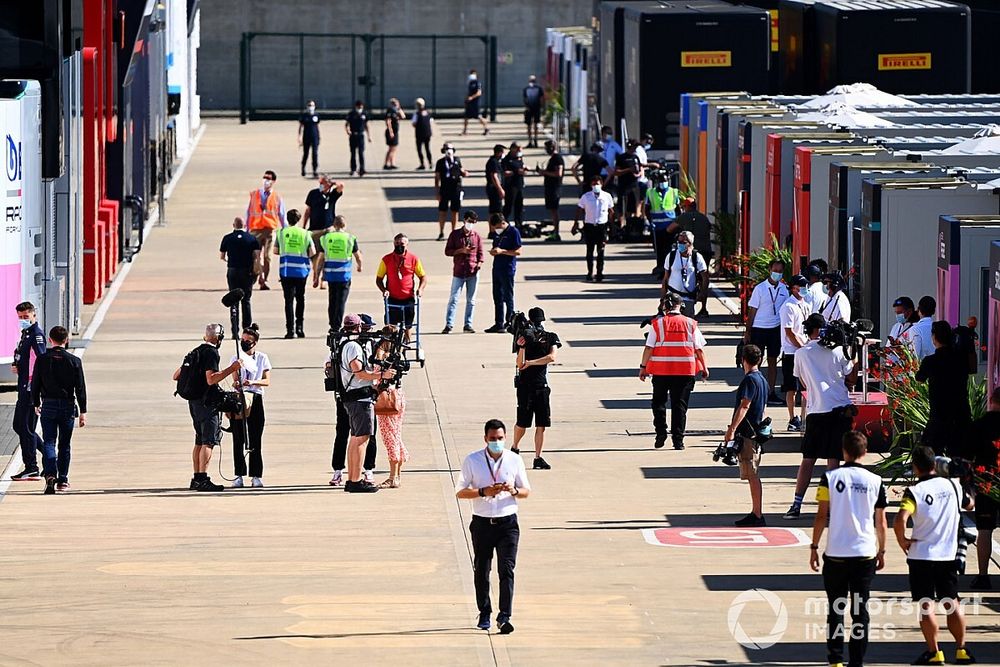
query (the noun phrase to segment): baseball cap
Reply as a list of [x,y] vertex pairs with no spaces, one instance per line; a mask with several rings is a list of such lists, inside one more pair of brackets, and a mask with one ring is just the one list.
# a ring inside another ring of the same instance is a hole
[[361,322],[362,326],[368,327],[372,327],[376,324],[374,319],[373,319],[370,314],[362,313],[358,315]]
[[911,298],[907,296],[900,296],[893,302],[892,307],[900,307],[911,310],[915,309],[915,305]]
[[536,307],[529,309],[528,318],[532,323],[537,323],[545,321],[545,315],[543,309]]
[[349,314],[344,317],[343,322],[343,327],[359,327],[362,323],[362,319],[356,314]]

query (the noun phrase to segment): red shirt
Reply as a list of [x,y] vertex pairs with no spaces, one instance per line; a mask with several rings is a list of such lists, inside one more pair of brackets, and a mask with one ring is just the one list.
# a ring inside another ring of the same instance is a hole
[[[460,278],[470,278],[478,272],[484,261],[484,256],[481,236],[473,229],[467,234],[462,227],[451,232],[447,241],[445,249],[446,256],[453,257],[453,276]],[[456,255],[456,251],[466,247],[471,248],[471,253]]]

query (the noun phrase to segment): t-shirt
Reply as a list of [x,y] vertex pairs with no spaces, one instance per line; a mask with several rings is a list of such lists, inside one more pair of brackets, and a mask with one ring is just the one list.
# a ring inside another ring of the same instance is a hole
[[318,126],[320,122],[320,118],[318,114],[306,111],[300,115],[299,121],[302,129],[302,138],[304,144],[318,144],[320,136]]
[[[603,141],[604,147],[603,152],[603,156],[607,164],[607,168],[609,168],[613,165],[616,165],[617,157],[624,152],[622,146],[612,138],[610,138]],[[607,172],[605,169],[605,175]]]
[[807,404],[807,414],[829,413],[838,408],[851,405],[851,400],[845,380],[853,368],[853,362],[847,359],[841,347],[831,350],[820,346],[816,340],[810,340],[804,347],[797,350],[794,356],[794,376],[802,382],[806,390]]
[[[508,225],[502,232],[494,237],[492,247],[507,250],[518,250],[522,245],[522,241],[520,233],[517,228],[512,225]],[[517,257],[509,255],[496,255],[494,258],[492,271],[501,275],[508,275],[512,276],[516,273]]]
[[309,226],[309,231],[319,231],[327,229],[332,226],[336,213],[336,204],[343,194],[334,187],[326,194],[319,188],[315,188],[308,193],[305,202],[310,211]]
[[623,173],[619,173],[617,177],[619,188],[630,188],[637,184],[640,170],[638,156],[634,153],[625,152],[617,156],[615,164],[616,170],[627,170]]
[[763,420],[768,392],[767,381],[757,369],[744,375],[737,391],[737,406],[745,399],[751,401],[748,410],[744,419],[755,428]]
[[915,378],[921,382],[928,382],[929,420],[951,420],[968,422],[971,418],[968,396],[968,367],[966,357],[954,347],[944,347],[936,349],[935,353],[922,359]]
[[856,463],[846,463],[839,467],[824,473],[819,484],[816,497],[818,502],[829,501],[829,535],[825,552],[827,557],[855,559],[871,559],[877,555],[878,545],[873,513],[878,509],[884,509],[887,505],[884,485],[880,477]]
[[398,137],[399,129],[399,107],[388,107],[385,112],[385,119],[389,120],[393,134]]
[[510,175],[505,174],[503,183],[505,188],[510,187],[523,188],[524,184],[524,178],[520,171],[523,167],[523,160],[515,154],[509,153],[501,160],[501,165],[504,172],[511,171]]
[[442,188],[455,187],[461,184],[462,176],[462,164],[460,159],[456,157],[450,159],[446,156],[437,161],[435,169],[439,177]]
[[592,190],[582,195],[578,203],[578,207],[584,210],[584,224],[607,224],[610,210],[614,207],[614,200],[610,194],[602,191],[599,195]]
[[532,83],[525,87],[523,91],[523,99],[525,106],[532,110],[536,110],[540,109],[544,95],[543,89],[535,83]]
[[[239,358],[243,360],[244,364],[240,372],[240,377],[242,381],[258,381],[262,379],[265,372],[273,369],[267,355],[261,352],[256,352],[252,355],[241,352]],[[264,393],[264,388],[260,386],[252,386],[244,388],[246,392],[261,395]],[[232,354],[230,364],[236,361],[237,357]]]
[[[565,169],[565,161],[563,157],[560,153],[554,153],[550,157],[545,170],[550,172],[554,172],[561,168]],[[544,176],[543,183],[545,191],[554,191],[558,190],[562,183],[562,177]]]
[[801,345],[806,345],[807,339],[804,332],[804,321],[811,312],[811,305],[804,299],[796,299],[791,295],[780,308],[781,330],[781,353],[788,355],[794,355],[798,349],[788,338],[785,329],[791,329]]
[[492,175],[496,174],[501,185],[503,184],[504,179],[502,171],[502,166],[501,159],[493,156],[488,159],[485,169],[486,184],[489,189],[495,187],[493,182]]
[[[525,351],[525,360],[533,360],[548,355],[552,347],[561,347],[561,342],[557,334],[547,331],[535,341],[528,342],[524,347]],[[543,366],[530,366],[519,373],[518,385],[519,389],[541,388],[547,385],[547,365]]]
[[825,301],[821,303],[819,311],[828,322],[839,320],[847,322],[851,321],[851,307],[850,300],[842,290],[837,292],[832,297],[827,295]]
[[580,162],[584,187],[589,187],[591,178],[602,174],[608,166],[608,163],[601,153],[595,153],[591,152],[583,154],[580,158]]
[[372,386],[374,381],[356,378],[354,373],[351,369],[351,365],[354,360],[360,360],[363,370],[367,371],[371,371],[371,365],[368,361],[364,347],[359,343],[355,341],[350,341],[343,345],[341,352],[341,356],[339,369],[341,374],[341,380],[345,390],[352,390]]
[[823,285],[821,281],[818,281],[809,285],[807,292],[803,294],[807,299],[811,308],[811,314],[818,313],[820,308],[825,304],[827,297],[823,289]]
[[429,140],[432,135],[432,125],[430,112],[425,109],[414,114],[410,122],[414,125],[415,131],[415,137],[419,140]]
[[468,107],[478,107],[481,96],[478,96],[470,101],[468,98],[479,93],[481,89],[481,85],[478,79],[468,81],[466,105]]
[[236,230],[224,236],[220,244],[220,252],[226,253],[227,263],[228,268],[251,270],[254,266],[254,252],[260,250],[260,244],[254,236],[245,230]]
[[206,379],[206,371],[217,372],[220,370],[220,356],[217,348],[213,345],[206,343],[201,343],[194,351],[196,355],[191,368],[196,370],[192,375],[192,391],[194,395],[199,395],[203,396],[208,392],[209,386]]
[[686,257],[677,251],[671,251],[665,260],[664,269],[670,272],[668,280],[668,287],[681,294],[693,296],[697,291],[697,274],[707,271],[707,265],[700,253],[695,252],[690,256]]
[[347,115],[346,122],[352,134],[359,134],[364,133],[367,129],[368,118],[367,113],[363,110],[360,112],[353,108]]
[[785,283],[772,284],[767,279],[755,285],[747,305],[757,309],[752,325],[753,328],[760,328],[767,329],[780,327],[780,310],[785,301],[789,296]]
[[960,506],[965,499],[960,483],[956,480],[934,476],[920,477],[918,482],[905,490],[899,509],[911,512],[913,524],[911,536],[912,543],[907,555],[907,560],[944,561],[953,561],[957,554],[957,534],[960,521]]

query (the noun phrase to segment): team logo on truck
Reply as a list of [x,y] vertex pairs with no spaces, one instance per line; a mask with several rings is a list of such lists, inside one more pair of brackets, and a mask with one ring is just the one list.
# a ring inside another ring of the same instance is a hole
[[883,71],[890,70],[927,70],[931,69],[932,58],[931,53],[900,53],[896,54],[878,54],[878,70]]
[[681,54],[681,67],[685,68],[700,67],[732,67],[732,61],[731,51],[683,51]]

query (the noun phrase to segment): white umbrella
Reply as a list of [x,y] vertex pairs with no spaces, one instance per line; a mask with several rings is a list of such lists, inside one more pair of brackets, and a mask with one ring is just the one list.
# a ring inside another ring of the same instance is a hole
[[986,183],[984,185],[989,188],[1000,188],[1000,178],[993,180]]
[[815,98],[800,106],[804,108],[824,108],[833,103],[840,103],[857,108],[910,107],[919,107],[919,104],[905,98],[880,91],[869,83],[856,83],[847,85],[840,85],[833,88],[824,95]]
[[895,124],[870,113],[856,109],[843,103],[837,102],[824,108],[797,116],[797,120],[822,122],[846,127],[865,128],[885,128],[894,127]]
[[941,152],[944,154],[1000,154],[1000,126],[994,124],[986,127],[979,131],[971,138],[954,145]]

